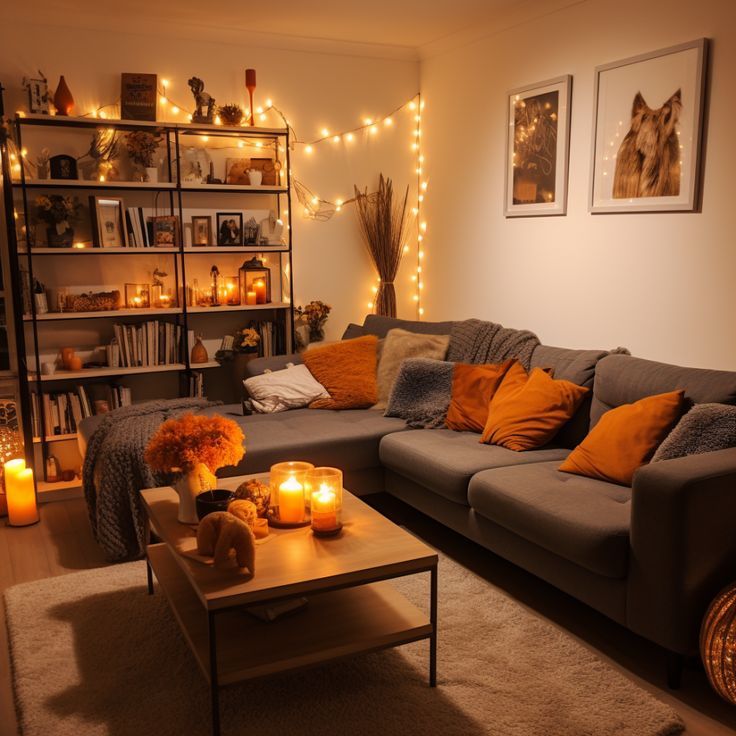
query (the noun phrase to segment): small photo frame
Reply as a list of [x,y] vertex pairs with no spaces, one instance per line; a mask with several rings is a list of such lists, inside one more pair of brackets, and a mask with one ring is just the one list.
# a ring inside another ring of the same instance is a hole
[[566,214],[568,157],[572,76],[566,75],[510,91],[507,100],[508,116],[505,217],[559,215]]
[[128,243],[124,214],[124,204],[122,198],[92,196],[90,200],[90,211],[93,215],[96,240],[95,245],[102,248],[121,247],[126,247]]
[[243,216],[241,212],[234,213],[216,213],[217,231],[217,246],[234,247],[243,246]]
[[697,211],[699,207],[705,87],[708,46],[707,38],[689,42],[596,67],[593,140],[589,210],[594,213]]
[[212,216],[192,216],[191,220],[192,242],[192,246],[209,246],[213,245],[212,232]]
[[176,247],[179,242],[179,217],[172,215],[166,216],[156,216],[152,218],[152,227],[153,241],[152,245],[155,247]]

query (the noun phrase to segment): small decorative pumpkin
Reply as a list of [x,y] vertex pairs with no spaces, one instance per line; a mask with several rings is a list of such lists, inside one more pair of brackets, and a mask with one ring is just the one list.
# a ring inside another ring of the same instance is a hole
[[711,604],[703,621],[700,637],[700,651],[708,679],[714,690],[724,699],[736,705],[736,582],[723,589]]
[[253,530],[258,514],[256,505],[251,500],[237,499],[229,503],[227,508],[227,512],[244,522]]
[[235,495],[236,499],[247,500],[252,502],[256,507],[258,517],[263,518],[267,517],[270,501],[271,492],[270,485],[264,483],[256,479],[250,479],[241,484],[235,491]]

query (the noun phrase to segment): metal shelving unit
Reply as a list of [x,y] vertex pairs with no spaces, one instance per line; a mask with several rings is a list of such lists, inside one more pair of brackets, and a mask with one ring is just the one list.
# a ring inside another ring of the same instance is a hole
[[[174,373],[187,378],[195,371],[220,367],[215,361],[192,365],[186,344],[191,315],[201,316],[240,312],[260,315],[270,312],[283,333],[287,353],[294,343],[291,205],[290,134],[288,128],[233,127],[209,125],[135,121],[24,114],[9,122],[18,152],[23,150],[23,139],[30,129],[56,132],[62,129],[113,129],[121,131],[150,130],[161,135],[166,152],[168,181],[154,182],[43,179],[27,177],[26,165],[22,164],[19,177],[14,177],[10,164],[8,140],[0,140],[3,171],[3,184],[12,286],[15,341],[18,356],[20,400],[27,460],[33,462],[35,445],[40,448],[44,470],[51,443],[75,440],[76,435],[49,435],[43,411],[40,411],[40,436],[34,438],[31,423],[31,389],[43,394],[45,386],[57,386],[65,381],[79,382],[156,373]],[[75,258],[126,256],[121,263],[128,263],[131,256],[165,255],[173,259],[178,306],[169,308],[128,309],[100,312],[37,313],[34,298],[30,299],[30,314],[23,314],[23,288],[20,266],[24,265],[32,286],[34,282],[34,265],[44,258],[61,256]],[[29,208],[29,194],[45,190],[99,192],[120,195],[124,192],[155,192],[168,202],[168,212],[179,217],[181,240],[175,247],[126,247],[110,248],[88,247],[54,248],[34,245]],[[73,320],[118,320],[169,316],[181,327],[184,345],[181,362],[167,365],[58,371],[52,375],[41,374],[42,337],[38,327]],[[185,246],[183,234],[185,203],[188,196],[204,193],[228,197],[228,206],[235,207],[232,199],[256,196],[272,199],[275,206],[270,207],[285,224],[286,244],[223,247],[213,246]],[[190,257],[224,254],[275,254],[279,265],[280,299],[263,305],[203,307],[187,305],[187,262]],[[195,136],[200,149],[202,138],[221,143],[223,139],[236,139],[265,149],[272,148],[276,159],[281,160],[285,171],[285,184],[260,186],[192,183],[182,180],[181,165],[184,142],[193,141]],[[19,247],[14,213],[17,199],[23,211],[27,245]],[[36,466],[37,488],[46,492],[52,485],[40,480],[45,474]],[[179,395],[183,394],[189,380],[179,380]],[[34,359],[36,369],[29,371],[30,358]]]

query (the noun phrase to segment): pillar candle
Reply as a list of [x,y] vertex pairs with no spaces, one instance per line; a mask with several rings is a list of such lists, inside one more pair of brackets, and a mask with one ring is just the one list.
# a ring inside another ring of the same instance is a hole
[[281,522],[288,523],[299,523],[303,521],[305,508],[304,497],[304,487],[295,477],[291,476],[279,485],[279,518]]
[[253,305],[257,304],[257,296],[255,291],[249,290],[246,294],[246,305]]
[[312,492],[311,499],[312,528],[318,531],[329,531],[334,530],[337,526],[336,503],[336,493],[326,484],[322,484],[317,492]]
[[36,523],[39,519],[35,493],[32,468],[25,468],[25,460],[17,459],[8,462],[4,465],[6,489],[6,497],[8,508],[8,521],[11,526],[24,526]]
[[252,288],[255,292],[256,296],[256,304],[263,304],[267,303],[266,292],[266,285],[264,279],[258,279],[253,282]]

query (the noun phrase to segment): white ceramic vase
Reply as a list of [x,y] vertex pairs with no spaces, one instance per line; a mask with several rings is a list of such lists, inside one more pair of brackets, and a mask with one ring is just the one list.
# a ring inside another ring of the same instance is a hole
[[198,524],[196,509],[196,497],[203,492],[216,488],[216,477],[205,465],[200,463],[191,471],[180,476],[173,486],[179,497],[178,522],[185,524]]
[[263,174],[261,170],[255,169],[248,169],[247,171],[249,179],[250,186],[260,186],[262,182]]
[[158,181],[158,167],[145,167],[146,177],[146,182],[157,183]]

